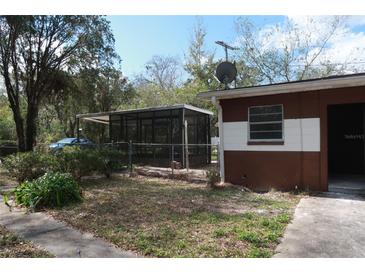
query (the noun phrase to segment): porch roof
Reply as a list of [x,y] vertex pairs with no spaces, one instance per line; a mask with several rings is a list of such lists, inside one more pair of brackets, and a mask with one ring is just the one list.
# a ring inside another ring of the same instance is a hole
[[83,120],[99,123],[105,124],[109,124],[109,119],[110,115],[115,114],[125,114],[134,113],[151,112],[167,110],[180,109],[186,109],[197,112],[205,114],[212,116],[213,114],[211,111],[186,104],[175,104],[177,105],[164,106],[144,108],[124,110],[119,110],[106,112],[92,113],[76,114],[76,118]]

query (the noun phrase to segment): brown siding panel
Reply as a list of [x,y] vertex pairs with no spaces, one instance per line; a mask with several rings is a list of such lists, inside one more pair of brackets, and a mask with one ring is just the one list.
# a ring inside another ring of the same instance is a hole
[[312,118],[319,117],[319,94],[316,90],[311,92],[306,92],[298,93],[300,96],[300,100],[301,102],[300,106],[300,110],[301,112],[299,117],[297,118]]
[[317,92],[306,92],[304,93],[283,94],[273,95],[252,97],[220,100],[220,103],[223,109],[223,122],[248,121],[248,108],[252,106],[283,104],[284,108],[284,119],[307,118],[311,118],[318,117],[319,113],[318,108],[318,97]]
[[[308,186],[313,190],[318,190],[319,180],[319,153],[283,152],[269,152],[247,151],[225,151],[224,155],[225,159],[225,167],[226,181],[236,184],[243,185],[254,190],[269,190],[273,188],[281,190],[294,190],[296,185],[299,188],[305,188],[304,184]],[[301,158],[304,154],[304,162],[303,160],[304,170],[307,172],[302,181],[301,176]]]
[[302,155],[302,189],[307,190],[323,191],[327,191],[327,186],[322,186],[320,183],[320,152],[303,152]]

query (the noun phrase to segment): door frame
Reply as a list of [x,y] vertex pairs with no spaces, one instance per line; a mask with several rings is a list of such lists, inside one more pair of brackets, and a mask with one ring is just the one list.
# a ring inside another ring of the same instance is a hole
[[320,125],[320,182],[319,189],[322,191],[328,191],[328,114],[327,110],[329,105],[351,104],[360,103],[365,103],[365,86],[361,87],[346,88],[326,90],[318,92],[319,107]]

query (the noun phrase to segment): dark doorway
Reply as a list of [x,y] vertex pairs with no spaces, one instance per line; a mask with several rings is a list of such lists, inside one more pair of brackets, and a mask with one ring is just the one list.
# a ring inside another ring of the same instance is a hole
[[329,190],[339,190],[343,189],[352,190],[360,189],[365,191],[365,149],[364,142],[365,104],[347,104],[343,105],[332,105],[328,107],[328,162],[329,184]]

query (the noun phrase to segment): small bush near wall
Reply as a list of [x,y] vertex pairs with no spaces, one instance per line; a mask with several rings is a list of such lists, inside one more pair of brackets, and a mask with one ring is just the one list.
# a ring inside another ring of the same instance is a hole
[[14,191],[16,204],[30,208],[37,209],[45,207],[61,207],[71,203],[78,202],[82,200],[80,189],[78,184],[70,174],[49,172],[45,174],[37,179],[30,181],[26,181],[18,186]]
[[212,188],[216,187],[217,183],[219,183],[220,179],[220,174],[218,169],[216,168],[208,168],[210,169],[206,170],[206,174],[208,185],[209,186]]

